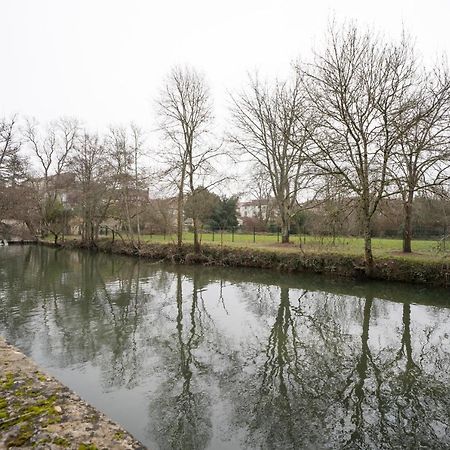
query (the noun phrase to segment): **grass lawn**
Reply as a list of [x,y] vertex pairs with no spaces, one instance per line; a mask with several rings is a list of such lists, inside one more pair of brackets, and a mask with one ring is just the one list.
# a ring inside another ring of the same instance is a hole
[[[201,243],[215,245],[224,245],[234,247],[242,247],[287,252],[323,253],[321,252],[360,256],[364,255],[364,242],[362,238],[356,237],[338,237],[333,240],[331,237],[305,236],[291,235],[291,244],[280,245],[281,237],[276,234],[262,234],[222,233],[201,233]],[[373,238],[372,242],[374,257],[405,258],[410,260],[427,261],[450,262],[450,241],[447,241],[445,250],[443,243],[436,240],[412,240],[413,254],[403,254],[402,249],[402,239]],[[176,234],[166,235],[145,235],[140,237],[142,241],[150,243],[176,243]],[[193,243],[193,233],[187,232],[183,236],[183,241],[187,243]]]
[[[328,253],[352,256],[364,256],[364,242],[362,238],[356,237],[338,237],[333,240],[331,237],[290,235],[291,244],[280,244],[281,237],[276,234],[261,233],[251,234],[235,233],[233,237],[232,233],[217,233],[201,233],[201,240],[202,244],[233,247],[282,252],[300,252],[313,254]],[[405,259],[411,261],[450,264],[450,239],[446,243],[436,240],[413,240],[412,245],[413,251],[410,255],[402,252],[402,239],[372,238],[372,245],[373,253],[375,258],[384,258]],[[141,235],[141,241],[149,243],[176,243],[176,234],[165,235]],[[193,243],[193,233],[185,232],[183,236],[183,243]],[[79,236],[66,236],[66,240],[79,239]],[[44,240],[53,242],[53,236],[49,236]],[[123,238],[127,239],[124,233]],[[108,238],[112,238],[109,233]],[[116,235],[116,240],[120,239]]]

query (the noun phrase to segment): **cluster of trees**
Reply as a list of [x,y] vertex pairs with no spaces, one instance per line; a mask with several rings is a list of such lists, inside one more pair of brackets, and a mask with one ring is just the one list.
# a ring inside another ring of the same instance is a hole
[[299,212],[299,192],[311,193],[309,201],[302,204],[306,207],[316,207],[318,203],[339,197],[350,201],[359,218],[365,242],[366,269],[369,273],[373,267],[372,245],[373,221],[383,199],[396,196],[402,201],[404,229],[404,252],[411,252],[412,214],[415,194],[430,191],[435,195],[445,196],[449,181],[450,79],[447,66],[441,62],[429,70],[421,65],[409,38],[405,35],[398,43],[386,42],[370,32],[362,32],[354,25],[340,27],[332,26],[324,49],[316,53],[312,61],[296,63],[291,80],[269,84],[253,77],[247,90],[233,97],[233,114],[235,129],[232,139],[237,146],[252,157],[265,173],[278,207],[283,229],[283,242],[288,242],[290,217]]
[[[105,136],[101,137],[82,128],[76,119],[60,119],[44,128],[29,119],[19,129],[15,118],[1,121],[0,126],[10,134],[2,133],[2,141],[4,158],[0,166],[3,175],[0,181],[2,217],[25,221],[30,233],[52,234],[56,242],[66,229],[69,219],[78,218],[79,231],[86,242],[94,243],[100,233],[100,227],[109,218],[116,218],[133,241],[135,229],[139,240],[140,214],[147,200],[147,177],[139,165],[143,150],[143,131],[137,126],[111,128]],[[34,161],[37,168],[32,166],[30,160]],[[9,169],[12,163],[15,170]],[[19,154],[20,146],[24,151]],[[24,156],[27,150],[28,158]]]
[[[174,68],[167,77],[157,102],[161,143],[158,177],[153,172],[152,181],[158,180],[161,188],[169,186],[176,198],[177,243],[182,246],[184,216],[192,218],[195,250],[200,248],[199,231],[205,224],[213,228],[232,227],[226,211],[235,208],[236,198],[221,199],[210,192],[229,179],[220,170],[227,158],[243,163],[249,159],[254,166],[253,190],[268,193],[274,201],[282,232],[282,242],[288,243],[292,221],[302,210],[322,208],[330,212],[330,217],[340,218],[344,209],[349,207],[358,220],[365,242],[366,269],[371,272],[373,264],[371,240],[375,221],[385,198],[395,198],[402,204],[404,252],[411,251],[414,200],[418,193],[443,198],[447,195],[450,176],[450,78],[448,69],[443,61],[428,69],[421,63],[409,38],[405,35],[397,42],[388,42],[369,31],[362,31],[353,25],[331,25],[325,46],[309,61],[296,63],[288,80],[264,81],[258,76],[250,77],[247,88],[231,96],[231,130],[220,140],[214,133],[212,99],[205,78],[192,68]],[[26,144],[40,168],[38,195],[26,208],[22,216],[31,223],[30,217],[38,217],[39,224],[57,237],[67,215],[61,204],[58,181],[65,172],[74,173],[78,188],[77,215],[81,220],[82,238],[93,243],[98,236],[100,225],[110,216],[119,218],[133,242],[136,232],[138,246],[143,205],[139,193],[149,185],[149,176],[142,171],[143,133],[137,126],[113,128],[103,137],[87,132],[74,120],[59,120],[44,133],[29,120],[18,139],[16,119],[0,123],[0,181],[2,190],[23,198],[17,191],[27,177],[26,162],[19,151],[21,143]]]

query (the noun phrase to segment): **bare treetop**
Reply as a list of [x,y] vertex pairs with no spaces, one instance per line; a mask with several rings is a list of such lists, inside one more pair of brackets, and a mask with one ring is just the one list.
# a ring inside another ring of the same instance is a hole
[[170,73],[157,103],[159,107],[160,128],[165,132],[167,136],[177,144],[192,145],[196,137],[197,137],[206,131],[206,125],[210,123],[213,117],[212,112],[212,106],[209,91],[203,76],[193,69],[188,67],[174,67]]

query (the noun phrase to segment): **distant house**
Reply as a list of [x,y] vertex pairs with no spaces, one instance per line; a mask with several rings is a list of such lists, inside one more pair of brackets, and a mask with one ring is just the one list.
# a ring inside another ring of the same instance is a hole
[[258,219],[265,222],[271,221],[276,218],[276,213],[275,202],[273,198],[267,199],[257,199],[249,201],[242,202],[238,202],[237,207],[237,211],[239,218],[240,216],[241,221],[245,218],[251,218]]

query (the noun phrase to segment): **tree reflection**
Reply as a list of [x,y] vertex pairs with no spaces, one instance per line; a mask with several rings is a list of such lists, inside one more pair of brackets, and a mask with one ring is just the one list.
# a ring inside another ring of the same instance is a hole
[[[211,434],[210,400],[200,384],[195,378],[204,377],[208,371],[208,367],[195,353],[204,337],[204,330],[201,324],[201,313],[199,307],[199,294],[198,277],[193,277],[192,299],[186,300],[183,304],[183,279],[181,273],[176,273],[176,332],[170,340],[165,340],[160,343],[163,365],[167,370],[155,400],[151,402],[151,410],[157,412],[155,431],[160,448],[181,449],[202,449],[207,447]],[[186,318],[184,313],[186,306],[187,310]]]
[[[223,385],[232,391],[235,414],[234,426],[239,427],[245,426],[247,434],[244,446],[262,448],[312,448],[324,443],[322,431],[325,427],[329,396],[327,389],[331,362],[328,357],[334,358],[335,338],[339,325],[332,320],[321,322],[308,310],[308,306],[302,304],[309,293],[305,291],[292,304],[289,288],[281,286],[279,292],[279,304],[265,344],[261,341],[260,357],[254,358],[254,364],[243,372],[239,369],[241,365],[248,365],[253,350],[247,349],[243,356],[244,361],[240,360],[224,376]],[[312,340],[312,329],[316,333]],[[317,311],[317,316],[322,312]]]
[[109,255],[51,250],[40,247],[9,249],[0,256],[0,327],[5,336],[26,351],[34,350],[52,365],[76,370],[92,364],[100,373],[99,379],[91,379],[95,389],[104,392],[139,388],[149,393],[147,422],[141,426],[151,433],[149,440],[161,448],[204,449],[226,441],[229,446],[252,448],[450,448],[450,366],[449,311],[443,308],[379,300],[370,286],[358,286],[353,297],[312,284],[296,288],[288,277],[273,281],[247,279],[241,271],[221,271],[202,268],[153,265],[133,258],[113,257]]
[[413,346],[411,314],[411,306],[408,302],[403,305],[400,350],[389,360],[380,368],[379,397],[380,410],[385,413],[380,415],[381,426],[386,432],[385,441],[390,447],[421,448],[450,448],[450,386],[446,377],[441,376],[449,373],[450,367],[448,355],[448,348],[441,338],[435,335],[439,324],[437,323],[425,330],[424,339],[419,345]]
[[[342,448],[445,448],[449,447],[450,388],[447,376],[442,379],[442,372],[450,370],[448,352],[439,347],[437,337],[431,350],[430,345],[432,330],[427,330],[426,341],[416,348],[417,355],[415,360],[411,329],[411,313],[409,304],[403,304],[402,331],[397,336],[401,343],[400,352],[389,346],[374,352],[370,340],[370,324],[375,301],[371,296],[362,300],[359,348],[356,340],[358,336],[349,334],[334,316],[335,302],[324,301],[309,308],[301,302],[307,298],[307,291],[301,295],[297,305],[289,301],[289,289],[281,287],[279,306],[266,343],[261,349],[264,359],[256,361],[251,369],[247,367],[243,374],[235,365],[224,377],[231,378],[231,383],[223,382],[227,389],[233,389],[233,385],[241,386],[233,396],[235,415],[234,427],[245,426],[247,434],[245,447],[272,448],[322,448],[330,446]],[[347,317],[357,317],[358,302],[354,301]],[[430,349],[434,361],[428,364],[428,373],[420,366],[427,360]],[[249,354],[235,364],[245,366],[250,358]]]

